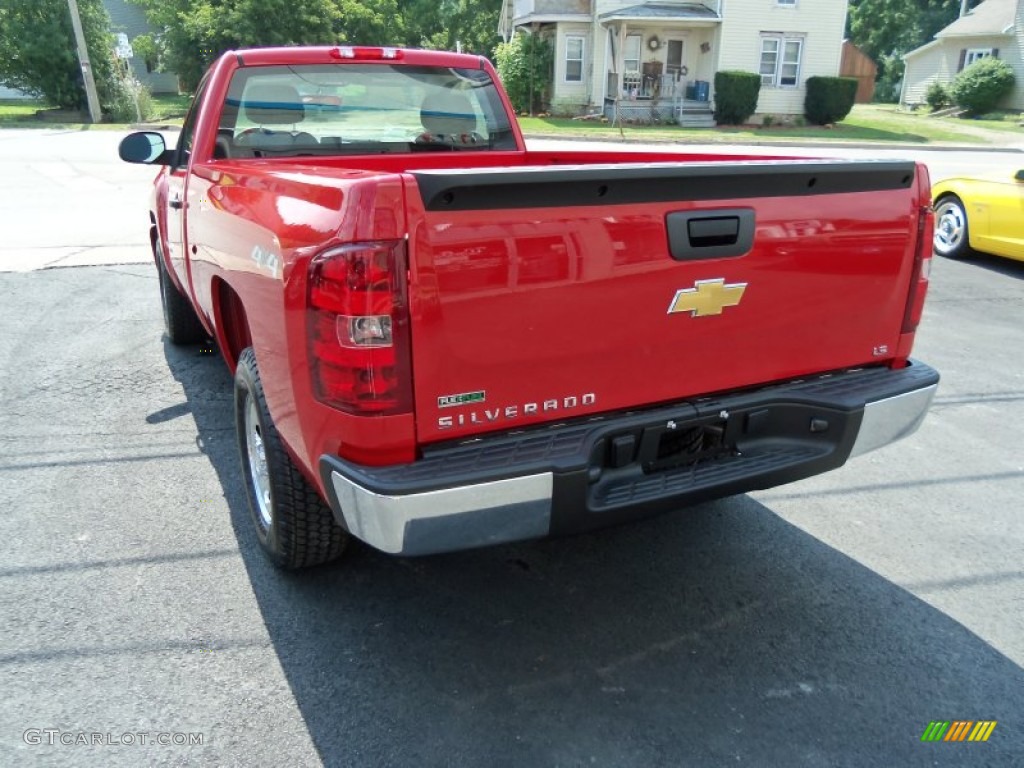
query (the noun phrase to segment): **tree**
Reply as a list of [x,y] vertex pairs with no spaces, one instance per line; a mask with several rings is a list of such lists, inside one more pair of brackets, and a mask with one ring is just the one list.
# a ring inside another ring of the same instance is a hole
[[[878,98],[894,98],[893,85],[902,77],[903,69],[902,55],[930,41],[936,33],[956,19],[960,8],[960,0],[850,0],[847,27],[847,34],[850,40],[879,64],[877,80],[882,87],[878,89]],[[980,0],[971,0],[971,5],[977,5]]]
[[342,4],[336,0],[129,0],[145,9],[149,23],[157,31],[153,38],[158,47],[158,57],[163,68],[176,73],[187,90],[194,90],[207,67],[224,51],[242,47],[337,43]]
[[187,89],[194,89],[204,71],[221,52],[234,48],[285,45],[357,43],[372,45],[397,45],[454,50],[458,41],[466,51],[490,55],[497,40],[496,30],[501,0],[129,0],[145,9],[149,23],[158,31],[154,38],[159,44],[159,58],[165,68],[178,74]]
[[499,40],[497,29],[502,0],[414,0],[405,0],[403,4],[404,40],[406,45],[441,50],[455,50],[458,43],[463,51],[493,57]]
[[[43,98],[46,102],[62,109],[79,110],[87,102],[67,0],[0,0],[0,83]],[[77,0],[84,34],[101,104],[108,105],[116,90],[113,57],[113,40],[110,34],[110,20],[101,0]]]

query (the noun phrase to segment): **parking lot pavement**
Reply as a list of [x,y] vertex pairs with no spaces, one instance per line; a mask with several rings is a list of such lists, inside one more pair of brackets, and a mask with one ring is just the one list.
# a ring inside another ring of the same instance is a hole
[[[394,559],[360,547],[337,566],[286,576],[267,566],[250,533],[231,423],[231,379],[220,359],[198,347],[179,349],[163,343],[155,272],[149,264],[42,269],[48,266],[147,260],[146,199],[152,171],[112,161],[120,134],[1,131],[0,204],[7,216],[0,256],[0,364],[0,497],[5,503],[0,581],[1,765],[480,766],[818,766],[1019,765],[1024,749],[1024,520],[1019,511],[1024,492],[1024,370],[1020,363],[1020,331],[1024,310],[1024,264],[984,258],[962,263],[939,260],[915,353],[944,374],[939,394],[920,433],[827,475],[784,487],[699,506],[637,525],[580,537],[422,559]],[[997,720],[985,744],[921,743],[930,720]],[[938,158],[932,176],[979,163],[975,153]]]
[[[95,267],[0,275],[0,497],[5,500],[0,655],[5,684],[0,711],[0,765],[19,765],[657,766],[699,765],[816,766],[1018,765],[1024,750],[1024,654],[1020,427],[1024,420],[1024,380],[1018,353],[1024,294],[1024,266],[983,260],[975,263],[938,262],[917,353],[945,374],[936,405],[919,435],[828,475],[774,490],[699,506],[633,526],[590,535],[423,559],[395,559],[359,547],[339,565],[287,576],[267,566],[250,533],[233,437],[230,378],[221,360],[197,347],[178,349],[162,343],[155,273],[149,266]],[[997,720],[985,744],[921,743],[930,720]],[[201,734],[202,744],[154,744],[159,734]],[[85,732],[122,743],[61,745]]]
[[146,224],[148,220],[148,195],[155,169],[117,161],[117,146],[124,133],[113,131],[38,130],[4,130],[0,132],[0,208],[4,213],[3,236],[0,240],[0,271],[25,271],[48,267],[147,262],[150,256]]

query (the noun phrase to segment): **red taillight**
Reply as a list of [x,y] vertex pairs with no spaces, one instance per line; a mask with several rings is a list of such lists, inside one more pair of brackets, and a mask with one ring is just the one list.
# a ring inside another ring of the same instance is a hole
[[383,241],[354,244],[330,250],[316,257],[311,263],[308,292],[309,320],[308,332],[314,391],[317,399],[340,410],[361,415],[406,413],[412,410],[412,396],[409,339],[409,319],[406,293],[404,241]]
[[921,209],[918,220],[917,243],[909,295],[901,333],[914,333],[921,319],[925,298],[927,292],[933,249],[934,213],[930,205]]
[[362,60],[397,60],[403,58],[403,51],[397,48],[389,47],[345,46],[341,46],[331,50],[329,54],[332,58],[339,59]]

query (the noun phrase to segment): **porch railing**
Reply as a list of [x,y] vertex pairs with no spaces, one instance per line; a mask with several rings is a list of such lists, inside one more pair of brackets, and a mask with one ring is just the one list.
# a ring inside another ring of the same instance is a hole
[[607,96],[613,99],[617,98],[631,100],[655,100],[674,99],[677,95],[682,96],[685,91],[685,79],[675,74],[647,75],[640,72],[626,72],[621,74],[613,73],[607,73]]

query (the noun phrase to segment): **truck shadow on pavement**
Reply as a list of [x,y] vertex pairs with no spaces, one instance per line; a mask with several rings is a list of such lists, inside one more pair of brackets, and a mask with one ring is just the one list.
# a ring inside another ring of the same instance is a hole
[[[166,361],[184,388],[202,445],[224,488],[240,551],[275,651],[322,762],[330,766],[483,766],[880,765],[1011,765],[1024,751],[1023,670],[945,614],[782,519],[748,496],[736,497],[596,534],[418,559],[396,559],[355,544],[337,565],[290,574],[277,571],[263,558],[251,528],[232,430],[230,377],[220,359],[167,346]],[[921,743],[930,720],[995,719],[999,724],[986,744]]]

